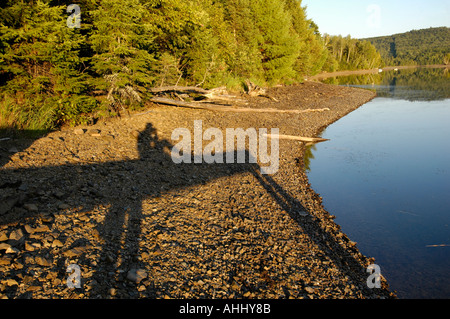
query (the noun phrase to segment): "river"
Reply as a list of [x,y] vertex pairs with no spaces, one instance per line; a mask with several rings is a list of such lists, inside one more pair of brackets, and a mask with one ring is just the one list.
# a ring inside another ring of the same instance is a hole
[[321,137],[331,140],[316,145],[306,152],[305,161],[309,179],[313,189],[322,196],[325,208],[336,217],[336,221],[351,240],[356,241],[361,252],[375,259],[392,290],[396,292],[399,298],[427,298],[431,299],[450,298],[450,76],[450,72],[445,69],[420,68],[385,72],[378,74],[335,78],[324,81],[329,83],[353,86],[376,90],[378,97],[331,125],[322,132]]

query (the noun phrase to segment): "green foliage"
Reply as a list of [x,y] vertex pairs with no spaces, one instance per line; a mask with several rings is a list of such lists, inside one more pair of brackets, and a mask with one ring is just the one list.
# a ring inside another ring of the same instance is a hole
[[431,28],[419,30],[415,30],[401,34],[397,34],[390,36],[371,38],[365,39],[374,45],[380,53],[385,64],[388,65],[420,65],[445,64],[445,58],[450,52],[450,28],[444,27],[438,28]]
[[152,55],[149,51],[152,45],[153,36],[152,31],[153,26],[145,21],[146,10],[138,0],[132,0],[125,2],[117,0],[104,0],[97,9],[92,12],[93,20],[93,32],[89,39],[94,53],[92,57],[92,69],[97,75],[96,88],[107,91],[106,102],[113,111],[118,111],[126,105],[131,106],[141,103],[145,95],[145,87],[152,84],[151,65],[154,60]]
[[47,129],[66,123],[74,125],[88,122],[98,116],[115,115],[144,105],[149,97],[147,87],[169,85],[195,85],[207,88],[225,85],[234,90],[242,89],[247,79],[261,86],[302,81],[305,75],[315,74],[325,69],[357,68],[371,66],[364,54],[375,54],[368,44],[351,41],[347,54],[337,61],[330,46],[335,45],[326,37],[322,37],[316,24],[308,19],[300,0],[165,0],[74,0],[81,8],[81,28],[69,28],[66,23],[69,14],[66,10],[71,0],[10,0],[0,4],[0,127]]
[[[64,121],[69,119],[66,115],[74,112],[66,108],[88,111],[85,107],[80,106],[77,101],[86,100],[84,93],[87,87],[87,75],[82,73],[86,60],[81,56],[80,50],[85,37],[76,30],[67,28],[63,12],[65,8],[58,6],[50,7],[47,2],[36,0],[31,4],[24,1],[18,3],[11,1],[10,6],[1,10],[0,41],[0,73],[3,79],[0,91],[0,101],[2,126],[7,125],[19,128],[26,126],[51,128],[59,121]],[[76,100],[71,98],[77,96]],[[17,115],[8,114],[12,112]]]
[[382,63],[380,55],[374,46],[368,41],[354,39],[349,36],[346,37],[325,35],[324,38],[331,57],[327,59],[324,69],[330,72],[341,70],[374,69],[381,66]]

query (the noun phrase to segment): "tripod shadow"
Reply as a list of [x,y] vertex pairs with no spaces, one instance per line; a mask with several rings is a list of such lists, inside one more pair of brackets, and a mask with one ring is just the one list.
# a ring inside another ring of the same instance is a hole
[[[277,203],[284,210],[301,226],[304,231],[332,260],[342,271],[352,276],[353,272],[364,274],[365,270],[358,261],[349,256],[348,251],[338,243],[334,237],[321,227],[320,222],[311,216],[299,216],[297,212],[306,212],[300,202],[288,194],[271,176],[261,174],[258,164],[245,163],[225,164],[227,154],[223,152],[224,164],[189,163],[175,164],[170,155],[172,144],[166,140],[159,138],[152,124],[148,123],[144,131],[140,132],[137,141],[139,159],[78,165],[72,164],[34,168],[4,169],[0,171],[6,189],[16,194],[17,199],[9,209],[0,213],[0,225],[22,223],[49,213],[56,215],[66,214],[66,218],[71,218],[69,211],[76,211],[78,216],[88,212],[94,216],[96,210],[100,206],[108,207],[104,219],[95,225],[101,244],[99,256],[92,276],[93,280],[92,296],[107,297],[110,293],[110,289],[123,279],[124,271],[146,267],[139,260],[143,218],[143,201],[150,198],[157,198],[165,192],[197,185],[201,185],[221,177],[251,173]],[[60,248],[63,254],[89,243],[89,238],[77,238],[73,240],[66,239],[70,244]],[[22,207],[26,201],[34,201],[39,209],[26,211]],[[57,265],[59,273],[65,273],[64,257],[60,257]],[[59,208],[55,203],[55,196],[64,199],[66,203],[65,209]],[[26,183],[33,185],[32,189],[19,190],[18,186],[26,177]],[[250,159],[248,150],[245,158]]]

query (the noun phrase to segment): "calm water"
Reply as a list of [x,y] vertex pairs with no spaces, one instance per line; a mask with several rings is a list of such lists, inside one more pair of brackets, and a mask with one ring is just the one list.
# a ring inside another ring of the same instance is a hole
[[325,208],[336,217],[336,221],[351,240],[356,241],[361,252],[376,259],[383,275],[400,298],[450,298],[450,81],[449,74],[442,69],[419,69],[385,73],[381,75],[338,79],[339,84],[352,83],[358,86],[377,90],[378,97],[330,126],[321,134],[330,141],[315,145],[307,155],[308,175],[314,190],[322,196]]

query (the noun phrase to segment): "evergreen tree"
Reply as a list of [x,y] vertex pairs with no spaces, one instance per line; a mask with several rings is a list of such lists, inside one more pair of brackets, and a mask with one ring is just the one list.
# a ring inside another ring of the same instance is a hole
[[349,36],[345,37],[340,36],[333,36],[325,35],[326,42],[329,49],[329,53],[335,60],[328,59],[325,68],[326,71],[342,70],[371,69],[380,67],[382,62],[381,60],[381,56],[374,46],[368,41],[353,39]]
[[0,39],[1,46],[0,57],[1,62],[0,71],[4,80],[0,89],[2,122],[14,127],[26,127],[31,129],[50,128],[56,125],[58,121],[79,121],[78,115],[91,111],[95,106],[95,101],[88,96],[84,94],[87,86],[87,76],[83,72],[85,60],[81,59],[79,52],[82,44],[85,40],[78,30],[67,28],[66,24],[65,7],[58,6],[52,7],[45,1],[36,0],[19,2],[9,1],[7,6],[2,9],[0,16],[1,20]]
[[255,20],[256,27],[258,28],[260,35],[258,38],[258,45],[262,55],[262,64],[265,74],[266,80],[270,83],[275,83],[283,79],[291,79],[295,77],[295,72],[293,68],[294,63],[299,53],[299,44],[297,35],[291,32],[291,15],[284,9],[284,5],[277,0],[266,0],[264,1],[255,1],[251,3]]
[[297,74],[297,79],[301,80],[304,75],[312,75],[321,71],[324,64],[328,57],[328,51],[322,38],[317,25],[313,21],[306,18],[306,9],[301,6],[301,0],[284,0],[286,9],[292,16],[292,30],[298,35],[299,47],[299,55],[295,63],[294,68]]
[[117,0],[103,0],[96,10],[92,11],[93,23],[93,30],[90,40],[94,54],[92,58],[92,67],[98,77],[96,84],[97,88],[107,91],[105,104],[112,110],[118,112],[126,106],[132,106],[140,105],[146,98],[146,86],[151,85],[153,81],[152,70],[153,56],[150,52],[153,44],[153,26],[145,19],[146,11],[143,5],[137,0],[132,0],[125,2]]
[[232,76],[236,79],[250,79],[258,81],[264,81],[264,71],[262,65],[262,57],[258,41],[261,37],[260,31],[257,27],[251,7],[251,0],[224,0],[223,4],[225,11],[224,18],[228,26],[228,32],[231,36],[228,47],[230,54],[228,61],[229,70]]
[[[0,125],[21,128],[50,128],[67,122],[74,124],[88,121],[93,112],[108,110],[111,115],[146,103],[148,86],[169,85],[194,85],[208,87],[224,85],[239,87],[248,79],[261,85],[302,81],[304,75],[314,74],[324,69],[329,70],[377,67],[380,63],[379,54],[369,42],[338,36],[321,36],[317,25],[306,17],[306,8],[302,7],[301,0],[131,0],[127,1],[111,0],[8,0],[0,3]],[[73,1],[81,7],[81,28],[69,28],[67,24],[69,13],[65,10]],[[394,43],[403,61],[416,59],[413,50],[404,38]],[[431,48],[429,55],[441,64],[447,52],[437,53],[436,48]]]

